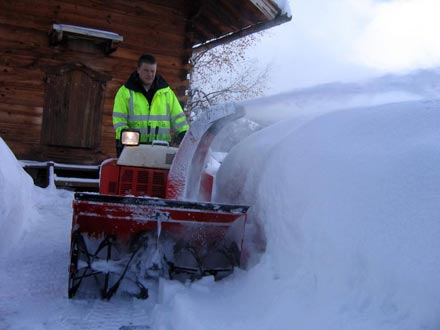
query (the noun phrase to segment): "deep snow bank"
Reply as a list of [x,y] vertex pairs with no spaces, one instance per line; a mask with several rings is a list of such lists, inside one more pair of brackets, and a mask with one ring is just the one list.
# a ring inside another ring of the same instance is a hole
[[32,179],[20,166],[15,156],[0,137],[0,148],[1,162],[0,171],[0,230],[1,236],[7,239],[0,239],[0,256],[12,247],[19,236],[26,226],[24,224],[27,222],[31,222],[34,217],[32,216],[34,203],[33,196],[35,190],[39,189],[34,186]]

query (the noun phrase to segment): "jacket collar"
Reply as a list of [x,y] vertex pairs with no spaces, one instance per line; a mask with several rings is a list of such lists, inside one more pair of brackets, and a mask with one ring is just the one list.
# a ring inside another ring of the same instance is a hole
[[[124,83],[125,87],[136,92],[146,93],[144,92],[146,92],[144,88],[137,72],[138,71],[134,71],[130,76],[125,84]],[[160,75],[157,72],[154,80],[151,86],[149,91],[153,92],[153,94],[158,90],[169,86],[165,79]]]

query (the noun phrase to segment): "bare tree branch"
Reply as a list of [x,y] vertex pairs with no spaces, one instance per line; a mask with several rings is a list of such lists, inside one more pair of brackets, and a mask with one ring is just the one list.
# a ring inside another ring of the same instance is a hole
[[255,59],[249,59],[248,50],[259,41],[261,34],[254,34],[224,45],[208,50],[204,50],[194,53],[190,60],[191,70],[191,84],[188,93],[189,97],[186,106],[186,111],[192,118],[212,105],[229,101],[238,101],[262,95],[266,89],[266,82],[269,71],[267,66],[262,68]]

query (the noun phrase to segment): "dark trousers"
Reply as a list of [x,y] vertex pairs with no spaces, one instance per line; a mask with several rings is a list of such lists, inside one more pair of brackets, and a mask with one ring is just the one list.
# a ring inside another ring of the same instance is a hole
[[119,139],[116,139],[116,152],[117,158],[119,158],[121,153],[122,153],[123,147],[124,147]]

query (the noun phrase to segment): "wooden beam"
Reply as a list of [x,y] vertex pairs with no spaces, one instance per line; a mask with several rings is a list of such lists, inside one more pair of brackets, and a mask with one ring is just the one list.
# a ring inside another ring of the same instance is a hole
[[280,15],[281,12],[277,5],[272,2],[274,1],[266,0],[250,0],[265,16],[267,19],[272,20],[279,15]]

